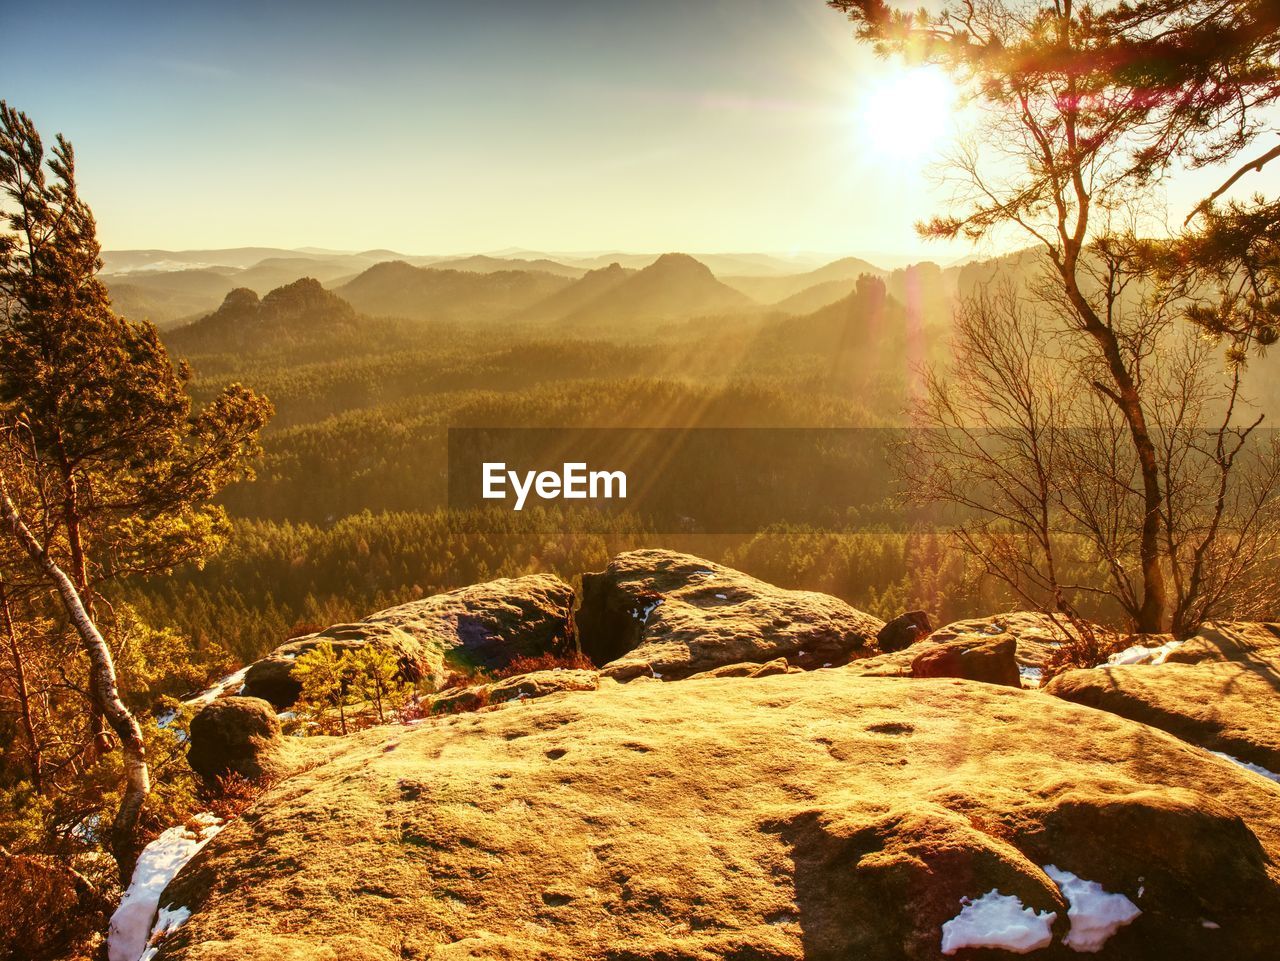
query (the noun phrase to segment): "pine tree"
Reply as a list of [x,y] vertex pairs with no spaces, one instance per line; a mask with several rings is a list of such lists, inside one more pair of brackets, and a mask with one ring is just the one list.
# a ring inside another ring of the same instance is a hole
[[119,702],[109,644],[95,645],[93,633],[102,639],[96,603],[105,587],[125,577],[166,572],[183,562],[199,561],[220,545],[230,527],[225,513],[209,500],[228,483],[249,477],[259,431],[272,413],[268,402],[241,385],[232,385],[195,413],[186,391],[189,369],[172,364],[153,326],[117,316],[97,275],[102,265],[93,214],[77,190],[73,148],[60,134],[48,156],[37,128],[26,115],[0,101],[0,175],[6,231],[0,234],[0,430],[7,447],[9,530],[37,574],[55,585],[85,646],[90,693],[87,756],[111,747],[113,738],[97,720],[104,718],[126,749],[135,777],[113,829],[112,848],[123,871],[131,867],[132,832],[145,792],[146,767],[136,723]]

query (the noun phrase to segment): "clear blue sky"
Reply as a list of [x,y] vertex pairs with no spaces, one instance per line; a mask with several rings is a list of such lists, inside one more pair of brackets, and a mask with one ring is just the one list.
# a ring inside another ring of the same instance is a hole
[[62,130],[77,146],[82,191],[96,211],[106,247],[318,246],[345,249],[388,247],[411,253],[449,253],[525,247],[556,251],[605,249],[719,251],[884,251],[949,259],[967,250],[920,244],[911,225],[940,205],[921,172],[950,131],[930,130],[906,152],[887,149],[896,124],[929,105],[888,99],[895,71],[853,41],[848,23],[818,0],[555,0],[430,2],[126,3],[0,5],[6,52],[0,67],[0,94],[33,117],[46,135]]

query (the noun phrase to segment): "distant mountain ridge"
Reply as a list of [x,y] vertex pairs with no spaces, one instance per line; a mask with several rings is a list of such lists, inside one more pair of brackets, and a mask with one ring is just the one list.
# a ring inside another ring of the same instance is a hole
[[584,286],[589,283],[597,295],[584,298],[580,305],[555,319],[571,329],[610,328],[639,321],[656,321],[688,318],[756,307],[750,298],[720,282],[706,265],[686,254],[670,253],[661,256],[650,265],[633,273],[628,273],[617,264],[588,275],[576,283]]
[[723,278],[725,283],[763,304],[775,304],[816,286],[836,282],[848,282],[851,286],[863,274],[882,277],[888,276],[889,272],[865,260],[852,257],[845,257],[808,272],[771,277],[767,276],[736,276]]
[[364,314],[421,320],[486,322],[504,318],[528,307],[574,282],[566,277],[540,271],[504,270],[481,272],[414,266],[402,261],[390,261],[370,268],[334,291]]

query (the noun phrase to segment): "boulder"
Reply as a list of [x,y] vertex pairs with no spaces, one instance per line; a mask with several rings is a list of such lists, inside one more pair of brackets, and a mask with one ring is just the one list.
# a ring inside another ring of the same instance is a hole
[[[1134,905],[1097,955],[1101,961],[1269,961],[1275,957],[1275,918],[1280,917],[1280,810],[1274,785],[1149,727],[1035,692],[945,679],[906,681],[822,670],[793,675],[605,685],[589,696],[549,697],[502,710],[435,718],[330,741],[325,760],[274,787],[210,841],[167,888],[161,906],[183,906],[191,916],[159,950],[164,961],[261,961],[296,958],[710,961],[713,957],[778,961],[938,961],[944,926],[992,890],[1039,914],[1050,943],[1029,957],[1057,961],[1082,957],[1063,943],[1073,930],[1064,890],[1068,872]],[[1014,958],[1008,952],[965,948],[957,959]]]
[[206,781],[213,782],[230,774],[237,774],[251,780],[278,776],[289,768],[288,751],[274,707],[262,698],[231,696],[213,701],[200,710],[191,721],[188,760],[192,769]]
[[877,636],[877,645],[881,652],[895,652],[905,649],[918,640],[930,634],[934,629],[927,613],[922,611],[912,611],[903,614],[886,623]]
[[476,585],[377,612],[359,623],[335,625],[317,633],[289,641],[247,669],[243,694],[267,699],[281,709],[295,702],[301,687],[292,674],[293,660],[324,641],[341,650],[377,643],[397,656],[402,678],[413,681],[425,679],[438,685],[450,674],[502,669],[519,657],[576,650],[573,610],[575,598],[572,588],[553,575],[539,574]]
[[663,550],[642,550],[617,555],[603,572],[584,574],[578,622],[582,651],[601,667],[601,674],[624,682],[645,675],[672,680],[743,662],[763,663],[780,657],[805,668],[845,662],[867,649],[884,623],[827,594],[779,589],[742,573],[692,556]]
[[1015,655],[1017,644],[1013,637],[986,639],[962,637],[945,643],[930,645],[928,649],[918,654],[911,663],[911,677],[916,678],[936,678],[949,677],[1021,688],[1021,679]]
[[950,623],[934,631],[908,648],[857,661],[849,666],[848,670],[867,676],[911,676],[911,663],[928,647],[963,639],[982,641],[1007,637],[1016,640],[1016,657],[1020,674],[1027,687],[1038,686],[1049,659],[1066,638],[1065,631],[1047,615],[1036,612],[1019,611],[983,618],[968,619]]

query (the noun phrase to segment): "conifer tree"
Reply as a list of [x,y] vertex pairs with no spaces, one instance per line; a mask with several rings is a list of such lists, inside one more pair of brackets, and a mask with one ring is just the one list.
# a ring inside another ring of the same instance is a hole
[[0,431],[6,444],[6,534],[14,539],[33,571],[54,587],[85,647],[89,718],[104,719],[111,730],[91,722],[85,747],[90,757],[119,740],[127,752],[130,783],[110,840],[123,872],[131,867],[132,834],[146,789],[146,763],[136,722],[118,696],[111,653],[97,605],[108,584],[130,576],[163,573],[186,561],[199,561],[220,544],[229,529],[227,516],[209,500],[228,483],[250,476],[259,431],[272,413],[268,402],[241,385],[232,385],[195,413],[186,390],[190,370],[172,364],[153,326],[116,315],[97,273],[102,265],[94,216],[78,192],[72,145],[59,134],[48,156],[38,130],[25,114],[0,101],[0,182],[6,231],[0,232]]

